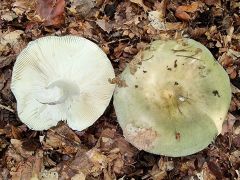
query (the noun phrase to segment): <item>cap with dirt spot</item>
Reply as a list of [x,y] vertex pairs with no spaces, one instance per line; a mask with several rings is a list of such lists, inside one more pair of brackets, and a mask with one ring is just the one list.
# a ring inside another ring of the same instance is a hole
[[230,81],[228,75],[215,59],[207,48],[201,44],[191,39],[180,39],[178,40],[159,40],[155,41],[147,48],[143,51],[139,53],[127,67],[121,75],[121,79],[126,83],[127,87],[116,88],[114,95],[114,105],[117,117],[126,139],[138,148],[152,153],[176,157],[181,156],[189,155],[199,151],[208,146],[221,131],[222,125],[229,108],[231,97]]

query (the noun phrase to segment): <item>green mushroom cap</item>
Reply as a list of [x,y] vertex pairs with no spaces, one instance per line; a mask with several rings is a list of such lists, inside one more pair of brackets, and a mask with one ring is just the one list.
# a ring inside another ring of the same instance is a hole
[[114,96],[114,105],[119,123],[123,130],[123,134],[128,141],[138,148],[152,153],[175,157],[190,155],[203,149],[209,145],[221,131],[223,122],[227,114],[231,99],[231,91],[229,78],[227,74],[221,66],[214,58],[208,49],[201,44],[191,39],[180,39],[178,40],[159,40],[155,41],[147,48],[139,53],[127,67],[121,75],[121,79],[126,82],[126,87],[117,87]]

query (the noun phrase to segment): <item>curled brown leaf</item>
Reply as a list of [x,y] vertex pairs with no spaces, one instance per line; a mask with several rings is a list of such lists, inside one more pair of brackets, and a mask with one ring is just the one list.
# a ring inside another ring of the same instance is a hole
[[64,23],[64,16],[65,0],[37,0],[37,13],[46,26],[48,26],[52,25],[57,26],[63,23]]
[[190,21],[192,19],[190,15],[187,13],[193,13],[197,11],[200,5],[199,2],[193,2],[192,4],[188,5],[186,5],[178,6],[175,13],[175,16],[180,19],[184,21]]

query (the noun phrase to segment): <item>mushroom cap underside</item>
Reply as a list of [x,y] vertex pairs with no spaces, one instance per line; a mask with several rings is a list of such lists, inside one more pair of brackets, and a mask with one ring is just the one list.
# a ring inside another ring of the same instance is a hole
[[93,124],[103,113],[110,102],[115,86],[109,83],[109,79],[115,77],[113,68],[105,53],[94,43],[84,38],[75,36],[65,36],[61,37],[51,36],[47,36],[31,42],[28,45],[18,56],[13,69],[11,89],[15,96],[17,101],[17,109],[20,120],[34,130],[44,130],[56,125],[61,120],[67,121],[70,127],[75,130],[82,130]]

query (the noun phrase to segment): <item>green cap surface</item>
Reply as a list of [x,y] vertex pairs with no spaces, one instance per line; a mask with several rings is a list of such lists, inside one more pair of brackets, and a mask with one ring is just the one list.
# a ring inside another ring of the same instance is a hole
[[121,79],[125,81],[127,87],[117,87],[114,96],[114,105],[119,123],[123,130],[123,134],[128,141],[138,148],[152,153],[175,157],[190,155],[203,149],[209,145],[221,131],[223,122],[227,114],[231,99],[231,93],[229,77],[223,68],[214,58],[208,49],[201,44],[191,39],[167,40],[166,41],[160,40],[155,41],[147,48],[139,53],[127,67],[121,75]]

